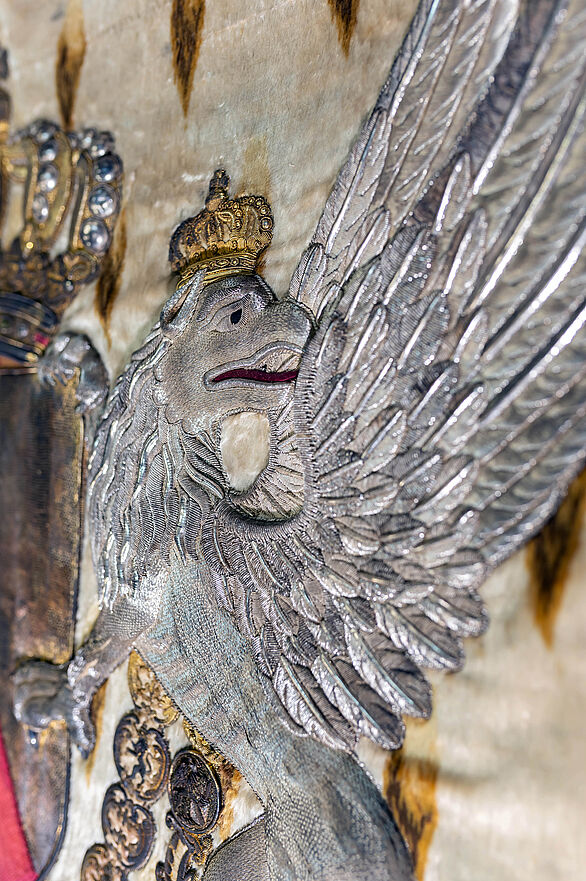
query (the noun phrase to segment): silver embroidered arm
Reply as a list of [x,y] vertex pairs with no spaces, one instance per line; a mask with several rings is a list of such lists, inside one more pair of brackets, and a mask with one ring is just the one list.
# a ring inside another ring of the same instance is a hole
[[99,354],[91,342],[85,335],[65,332],[57,335],[48,347],[43,357],[39,362],[38,373],[41,383],[53,385],[57,382],[64,384],[77,376],[76,398],[78,402],[77,411],[84,417],[85,429],[85,439],[87,446],[91,448],[97,425],[109,391],[109,382],[107,372]]
[[152,609],[152,604],[136,604],[121,596],[111,610],[101,612],[88,638],[67,666],[59,666],[41,661],[32,661],[22,665],[15,673],[15,697],[14,710],[16,718],[28,727],[33,734],[46,727],[54,720],[65,719],[72,738],[84,756],[90,755],[95,743],[95,732],[90,713],[92,700],[96,692],[112,673],[128,656],[137,638],[154,622],[147,609]]

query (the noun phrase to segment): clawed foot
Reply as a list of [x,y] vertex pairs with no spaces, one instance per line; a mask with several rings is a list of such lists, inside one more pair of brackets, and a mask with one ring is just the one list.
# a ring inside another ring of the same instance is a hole
[[83,414],[102,406],[107,396],[109,387],[107,373],[99,355],[87,337],[79,334],[60,333],[51,343],[39,363],[38,374],[42,383],[54,386],[58,382],[65,384],[72,379],[79,369],[79,377],[77,391],[78,411]]
[[49,725],[51,721],[63,719],[66,723],[70,734],[85,758],[91,753],[95,744],[95,730],[90,717],[89,706],[76,704],[67,679],[67,669],[43,661],[32,661],[21,666],[14,675],[15,692],[14,707],[14,714],[18,721],[28,728],[33,742],[37,739],[38,733]]
[[87,337],[79,334],[60,333],[51,343],[39,363],[38,374],[40,380],[43,384],[54,386],[58,382],[64,385],[72,379],[79,370],[76,394],[78,403],[76,409],[86,420],[86,436],[91,439],[109,390],[108,376],[100,356]]

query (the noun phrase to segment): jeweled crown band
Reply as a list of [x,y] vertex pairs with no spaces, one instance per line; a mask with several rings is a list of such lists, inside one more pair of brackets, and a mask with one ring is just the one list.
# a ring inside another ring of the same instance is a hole
[[[23,185],[24,189],[22,229],[8,248],[0,252],[0,349],[3,355],[24,363],[34,363],[41,356],[56,330],[59,320],[82,286],[97,278],[104,258],[109,248],[121,205],[123,165],[115,151],[111,133],[87,129],[77,132],[65,132],[56,124],[46,120],[38,120],[9,138],[0,129],[0,165],[2,207],[5,212],[11,184]],[[54,253],[57,243],[69,223],[68,245],[63,252]]]
[[185,284],[197,271],[205,269],[206,273],[204,283],[207,284],[220,278],[230,275],[237,274],[253,274],[256,269],[257,259],[255,255],[242,253],[235,257],[221,257],[198,261],[197,263],[188,265],[180,274],[179,286]]

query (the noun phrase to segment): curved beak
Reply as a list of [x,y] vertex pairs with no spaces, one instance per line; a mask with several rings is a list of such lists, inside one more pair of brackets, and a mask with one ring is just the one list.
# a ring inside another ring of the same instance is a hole
[[250,329],[251,339],[269,340],[243,358],[226,363],[207,372],[204,376],[204,384],[209,389],[216,388],[220,385],[229,387],[239,385],[277,385],[295,382],[304,348],[312,329],[312,322],[307,313],[297,304],[291,301],[286,301],[274,305],[259,315],[258,319]]

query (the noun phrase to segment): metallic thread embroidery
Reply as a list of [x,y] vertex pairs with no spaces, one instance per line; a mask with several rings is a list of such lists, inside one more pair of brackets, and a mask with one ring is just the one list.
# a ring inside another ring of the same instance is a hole
[[[62,315],[81,288],[98,277],[103,260],[109,248],[121,205],[123,168],[121,158],[115,153],[114,137],[109,133],[90,128],[77,132],[65,132],[55,123],[45,120],[37,120],[8,139],[6,130],[0,130],[0,169],[3,182],[24,186],[23,227],[8,249],[0,254],[0,354],[24,363],[35,363],[44,352],[55,333]],[[55,255],[53,249],[68,219],[70,223],[67,249]]]
[[171,763],[169,747],[163,731],[180,715],[158,682],[155,675],[135,651],[131,653],[128,669],[128,684],[136,709],[121,718],[114,739],[114,759],[121,781],[110,786],[105,795],[102,810],[102,822],[105,844],[95,844],[86,852],[81,871],[81,881],[95,881],[106,878],[110,881],[124,881],[130,871],[136,870],[145,864],[152,850],[156,831],[155,821],[149,807],[162,797],[168,779]]
[[[199,876],[204,865],[213,848],[213,842],[210,834],[218,822],[222,808],[222,793],[219,779],[211,765],[195,750],[186,747],[175,755],[169,781],[169,795],[171,808],[166,817],[167,826],[173,830],[164,861],[156,866],[156,881],[185,881]],[[180,844],[185,850],[179,858]]]
[[[578,2],[543,0],[521,5],[506,50],[500,35],[502,4],[422,0],[404,43],[340,173],[284,297],[278,297],[254,266],[272,226],[268,206],[257,197],[230,200],[224,172],[213,178],[207,209],[179,227],[171,242],[171,263],[183,279],[96,417],[97,428],[88,470],[88,523],[102,611],[94,629],[65,671],[37,663],[22,671],[16,716],[35,730],[65,715],[71,735],[86,754],[95,743],[88,708],[101,681],[137,647],[186,717],[235,763],[264,806],[264,816],[216,850],[203,874],[226,881],[239,871],[244,851],[250,877],[356,881],[412,878],[412,858],[378,791],[357,760],[357,741],[366,736],[383,748],[397,749],[405,737],[403,716],[429,717],[432,694],[424,669],[458,670],[463,662],[463,639],[483,633],[488,620],[478,590],[490,572],[544,524],[584,461],[586,308],[583,298],[583,199],[579,199],[584,70],[578,59],[584,21]],[[227,418],[242,412],[262,414],[271,426],[268,464],[245,492],[230,486],[222,463],[221,428]],[[127,778],[142,774],[143,752],[120,751]],[[198,817],[210,817],[210,786],[203,785]],[[59,370],[58,343],[51,347],[47,378]],[[196,760],[176,778],[198,781]],[[47,698],[45,679],[62,685]]]

